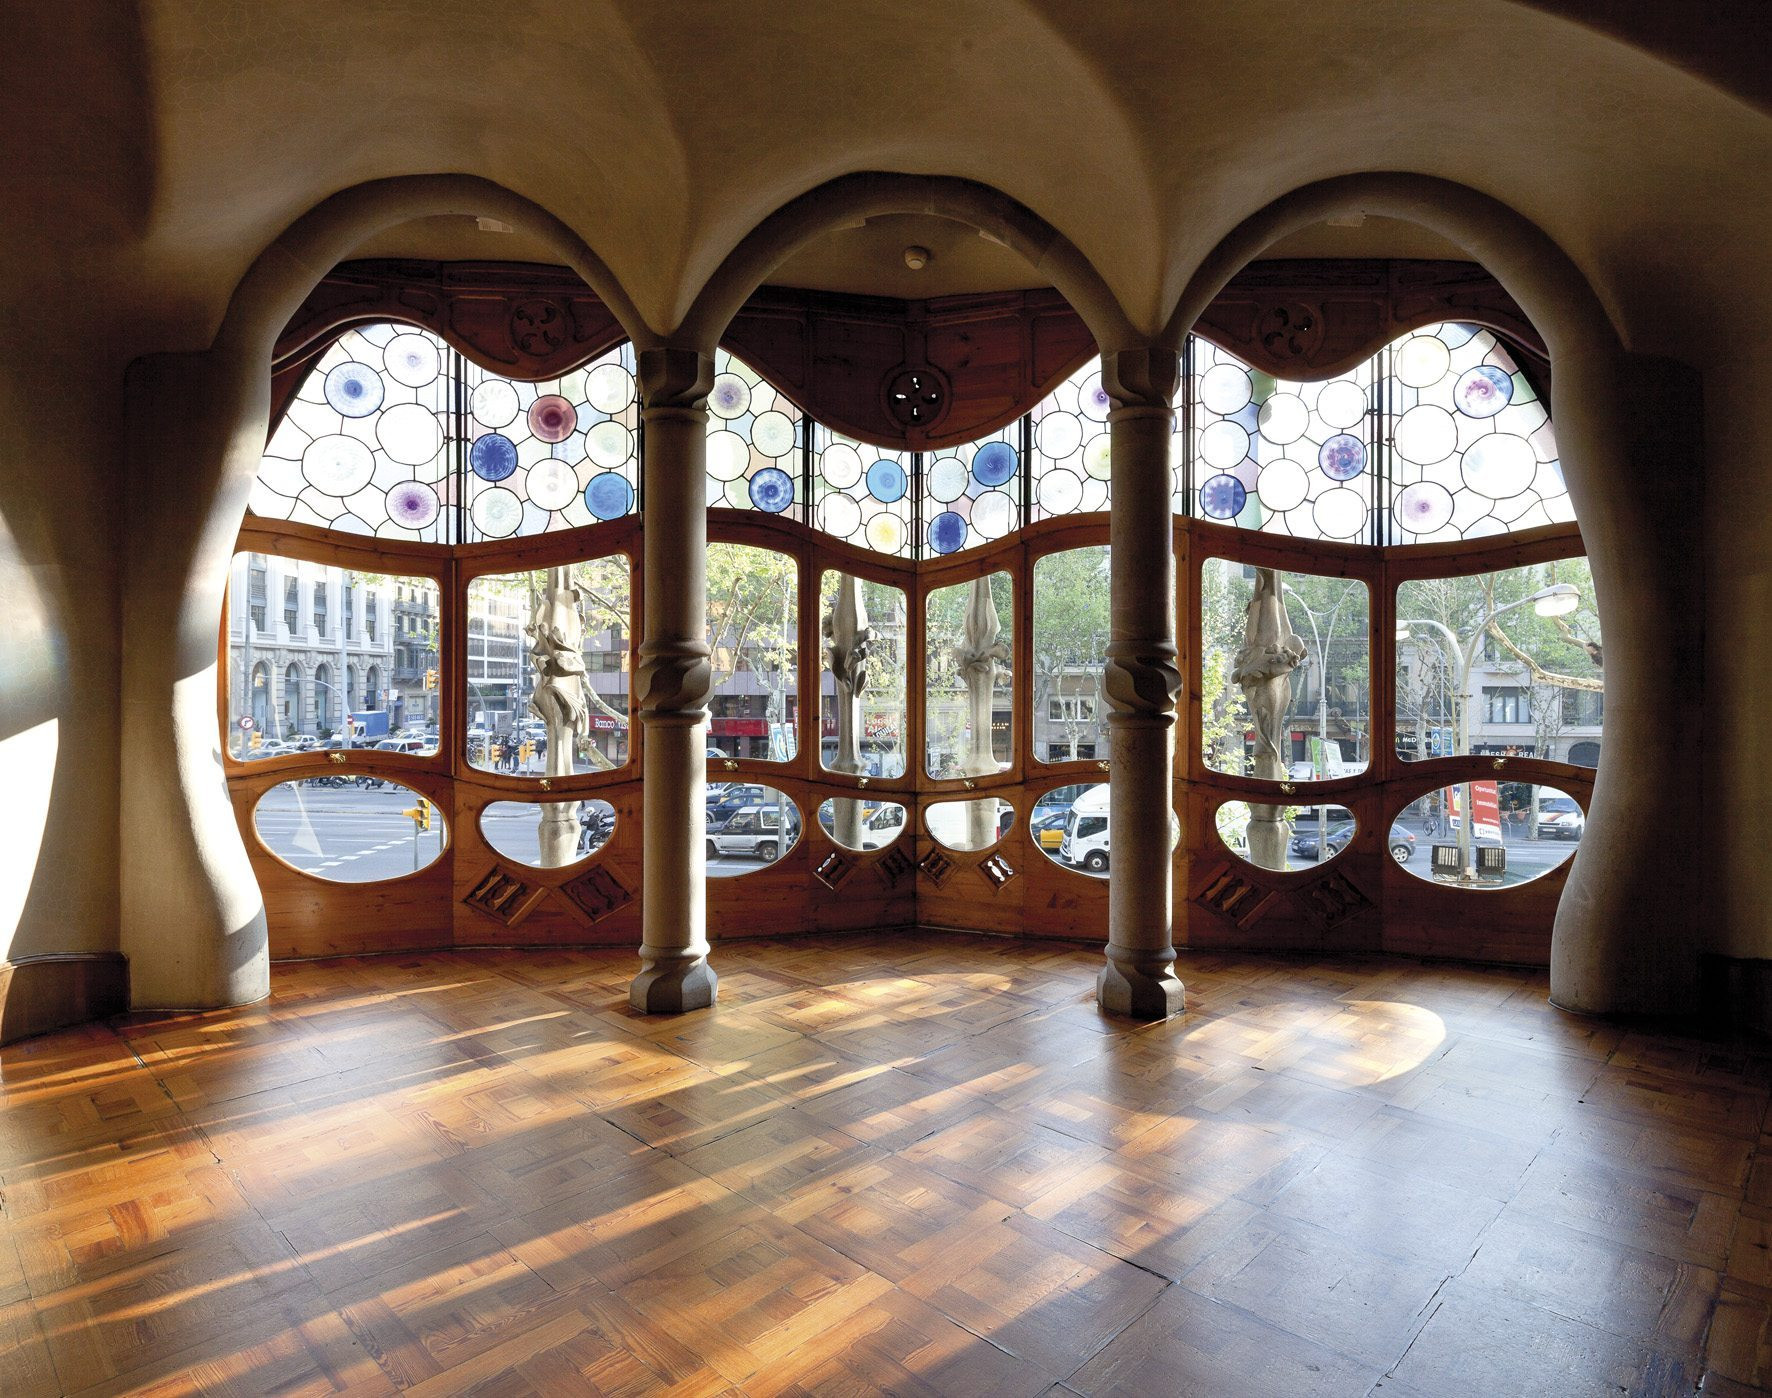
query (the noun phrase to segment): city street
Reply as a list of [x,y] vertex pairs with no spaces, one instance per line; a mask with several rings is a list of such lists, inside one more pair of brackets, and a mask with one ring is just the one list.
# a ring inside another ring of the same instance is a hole
[[[285,783],[266,793],[254,812],[256,829],[267,848],[299,870],[341,882],[365,882],[398,877],[414,870],[414,822],[399,813],[414,806],[418,793],[397,786],[368,791],[354,786],[336,788]],[[444,846],[443,819],[433,812],[432,830],[416,835],[417,862],[420,869],[436,859]]]

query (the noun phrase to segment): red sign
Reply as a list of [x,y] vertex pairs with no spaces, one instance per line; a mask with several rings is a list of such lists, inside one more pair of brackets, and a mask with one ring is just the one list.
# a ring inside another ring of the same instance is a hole
[[1494,781],[1479,781],[1472,784],[1472,810],[1473,816],[1472,833],[1474,838],[1500,840],[1501,836],[1498,783]]
[[722,736],[744,736],[767,737],[769,728],[767,718],[727,718],[715,717],[710,720],[710,730],[712,734]]

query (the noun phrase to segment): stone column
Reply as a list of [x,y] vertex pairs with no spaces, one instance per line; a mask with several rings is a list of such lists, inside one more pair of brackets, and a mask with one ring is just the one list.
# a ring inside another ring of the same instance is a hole
[[644,817],[641,971],[630,987],[630,1004],[644,1013],[675,1013],[712,1006],[718,989],[706,935],[705,796],[706,704],[712,684],[706,631],[706,397],[713,380],[712,355],[692,349],[655,348],[639,353],[643,432],[643,628],[636,688],[643,742]]
[[267,432],[269,379],[265,360],[210,353],[154,356],[135,362],[128,373],[128,539],[123,554],[123,645],[121,735],[120,947],[130,961],[131,1002],[137,1009],[206,1008],[251,1002],[270,990],[265,912],[223,778],[216,715],[216,636],[236,535]]
[[1111,559],[1111,635],[1102,685],[1112,711],[1109,720],[1111,763],[1110,811],[1109,940],[1098,984],[1098,1002],[1105,1011],[1158,1021],[1184,1009],[1184,988],[1174,973],[1171,827],[1173,730],[1180,682],[1174,627],[1175,570],[1172,542],[1172,481],[1169,457],[1180,359],[1174,351],[1144,347],[1103,356],[1103,379],[1115,406],[1109,415],[1112,454]]

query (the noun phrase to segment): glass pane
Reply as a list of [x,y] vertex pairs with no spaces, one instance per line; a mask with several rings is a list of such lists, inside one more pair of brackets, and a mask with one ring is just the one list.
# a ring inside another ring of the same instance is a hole
[[969,582],[933,590],[927,598],[926,721],[926,770],[931,777],[953,778],[994,774],[1009,765],[1012,757],[1013,679],[1011,672],[1013,592],[1010,575],[1001,571]]
[[881,848],[897,839],[903,831],[907,817],[906,807],[893,803],[859,798],[829,798],[821,804],[818,814],[821,826],[834,843],[854,850],[869,850]]
[[710,393],[707,451],[707,500],[709,506],[755,510],[797,520],[804,520],[801,447],[804,428],[800,411],[747,364],[720,348],[715,354],[716,376]]
[[1039,850],[1063,867],[1104,879],[1109,869],[1109,785],[1105,783],[1082,783],[1055,788],[1039,795],[1030,815],[1029,832]]
[[553,568],[479,577],[468,585],[466,756],[474,768],[537,778],[607,770],[623,765],[628,759],[630,687],[630,569],[626,556],[618,555]]
[[1101,380],[1101,361],[1098,357],[1085,364],[1032,410],[1033,454],[1030,464],[1033,518],[1040,519],[1108,509],[1111,500],[1108,414],[1112,406]]
[[451,442],[458,358],[438,336],[406,326],[383,322],[347,331],[323,353],[302,384],[266,447],[248,505],[254,514],[378,537],[448,542],[452,539],[455,451]]
[[1370,751],[1369,595],[1366,584],[1357,580],[1284,572],[1213,558],[1202,569],[1202,739],[1205,764],[1216,771],[1273,780],[1329,780],[1365,771]]
[[595,799],[542,802],[497,801],[485,806],[480,815],[480,830],[489,845],[501,855],[534,867],[561,867],[593,854],[613,836],[616,812],[610,803]]
[[1331,380],[1313,383],[1282,381],[1253,368],[1203,338],[1191,338],[1193,403],[1193,512],[1208,520],[1297,537],[1369,542],[1375,487],[1367,403],[1375,359]]
[[849,543],[896,557],[910,557],[913,540],[911,524],[911,496],[912,454],[867,446],[814,424],[813,485],[817,527]]
[[427,755],[437,751],[439,706],[436,685],[441,662],[439,589],[433,578],[370,573],[273,555],[240,553],[234,556],[230,580],[228,622],[229,754],[243,761],[323,748],[367,748]]
[[[1421,879],[1461,887],[1493,890],[1528,882],[1562,866],[1573,854],[1585,831],[1585,810],[1575,798],[1554,787],[1518,782],[1474,781],[1429,791],[1401,811],[1391,826],[1391,852],[1408,871]],[[1410,853],[1404,857],[1400,844],[1408,836]],[[1474,814],[1467,835],[1465,816],[1467,810]]]
[[1014,808],[1009,802],[995,798],[980,798],[971,800],[938,802],[928,808],[926,815],[929,832],[936,842],[948,848],[960,851],[979,851],[996,844],[1013,826]]
[[[1258,867],[1293,872],[1313,867],[1341,855],[1354,838],[1358,828],[1351,811],[1340,805],[1283,806],[1233,801],[1222,804],[1214,815],[1218,836],[1235,855]],[[1413,837],[1399,828],[1393,842],[1406,852],[1413,848]]]
[[800,839],[801,819],[797,806],[779,790],[756,783],[710,784],[707,797],[707,873],[713,877],[741,876],[776,861]]
[[254,809],[254,826],[259,839],[271,853],[301,871],[329,881],[359,883],[396,879],[433,863],[442,853],[446,840],[445,822],[432,805],[406,786],[374,779],[328,775],[276,785],[262,796]]
[[1107,757],[1106,705],[1101,692],[1103,659],[1109,636],[1109,549],[1104,545],[1066,551],[1041,557],[1033,568],[1033,672],[1030,679],[1033,701],[1033,749],[1036,760],[1051,762]]
[[511,380],[462,360],[467,395],[464,539],[470,541],[524,536],[594,524],[632,513],[636,502],[638,407],[633,346],[625,344],[557,379],[533,383]]
[[824,642],[820,697],[821,763],[828,770],[892,778],[903,776],[906,766],[904,742],[907,612],[905,593],[901,589],[828,570],[821,579],[821,625]]
[[1396,747],[1400,756],[1411,761],[1456,754],[1527,756],[1597,766],[1603,719],[1604,686],[1601,639],[1591,575],[1585,558],[1463,577],[1420,580],[1401,584],[1397,594]]
[[1425,328],[1391,346],[1384,354],[1389,373],[1385,400],[1392,445],[1389,542],[1408,544],[1482,537],[1574,519],[1548,411],[1512,357],[1491,332],[1467,324],[1449,323]]
[[708,632],[713,678],[709,730],[709,756],[788,761],[797,753],[797,566],[791,557],[772,550],[716,542],[708,547]]
[[995,435],[932,455],[924,467],[923,513],[927,522],[926,541],[931,555],[947,555],[1005,537],[1021,525],[1021,462],[1019,444],[1021,427],[1019,419]]

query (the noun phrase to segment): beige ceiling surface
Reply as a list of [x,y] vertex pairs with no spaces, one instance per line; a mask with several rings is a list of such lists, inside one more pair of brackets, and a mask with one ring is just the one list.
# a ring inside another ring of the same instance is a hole
[[[119,344],[205,343],[249,261],[291,221],[330,193],[366,180],[407,173],[462,172],[495,180],[563,218],[601,255],[654,327],[669,328],[728,251],[775,207],[839,174],[872,169],[967,176],[1017,197],[1074,241],[1140,324],[1159,324],[1194,264],[1238,220],[1299,183],[1360,170],[1412,170],[1458,180],[1513,204],[1571,251],[1636,344],[1701,358],[1716,327],[1758,328],[1772,308],[1763,232],[1772,209],[1772,118],[1739,81],[1710,80],[1690,53],[1657,56],[1654,32],[1610,35],[1537,5],[1492,0],[1434,7],[1396,0],[1278,0],[1266,4],[968,0],[918,7],[853,0],[749,6],[678,0],[374,0],[334,7],[299,0],[78,0],[9,14],[15,42],[0,46],[0,167],[10,195],[0,207],[1,267],[16,296],[67,283],[101,291],[117,316]],[[830,235],[777,273],[784,282],[908,295],[1029,282],[1003,251],[959,228],[884,220]],[[536,257],[521,235],[482,234],[466,222],[377,240],[380,255],[463,245],[473,257]],[[1406,255],[1425,244],[1375,221],[1366,231],[1330,230],[1304,245]],[[1734,0],[1689,0],[1690,23],[1742,22]],[[913,234],[938,254],[920,279],[901,264]]]

